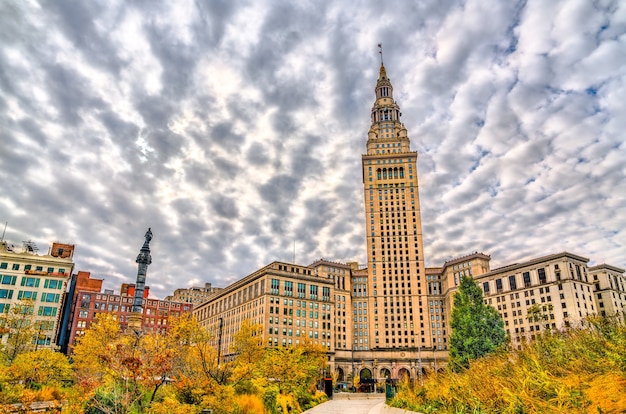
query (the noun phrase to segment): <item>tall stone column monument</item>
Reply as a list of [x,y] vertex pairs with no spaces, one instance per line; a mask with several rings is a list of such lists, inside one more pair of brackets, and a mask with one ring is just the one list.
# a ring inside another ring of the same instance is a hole
[[145,234],[145,240],[139,254],[136,259],[136,263],[138,263],[138,270],[133,301],[132,311],[128,318],[128,327],[136,333],[140,333],[142,329],[143,307],[143,300],[147,270],[148,267],[151,263],[151,258],[149,244],[152,238],[152,233],[150,227]]

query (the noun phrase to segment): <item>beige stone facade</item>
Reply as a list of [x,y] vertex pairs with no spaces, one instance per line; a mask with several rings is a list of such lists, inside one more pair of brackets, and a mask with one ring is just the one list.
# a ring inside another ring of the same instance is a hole
[[363,344],[355,336],[355,346],[357,350],[390,349],[432,345],[429,325],[425,321],[428,317],[421,220],[416,160],[417,152],[411,151],[406,129],[400,119],[400,108],[393,98],[393,88],[382,64],[375,90],[376,97],[371,113],[372,124],[368,133],[367,152],[362,158],[366,220],[366,240],[368,260],[367,295],[356,298],[355,308],[367,307],[369,311],[369,336]]
[[626,311],[626,278],[624,275],[625,270],[617,267],[605,264],[590,267],[587,272],[590,276],[590,282],[593,283],[593,289],[595,294],[594,298],[597,304],[596,308],[599,314],[605,316],[612,316]]
[[[533,339],[537,333],[550,329],[560,329],[574,323],[578,324],[584,317],[598,313],[594,295],[594,287],[589,275],[587,264],[589,259],[566,252],[529,260],[524,263],[509,265],[475,277],[476,282],[483,288],[485,302],[498,310],[504,321],[506,331],[513,346],[520,346],[522,342]],[[534,313],[528,311],[535,309]]]
[[322,272],[324,264],[320,263],[315,266],[304,266],[278,262],[273,262],[218,292],[207,301],[195,308],[193,313],[203,326],[211,332],[221,355],[226,357],[230,352],[234,336],[245,319],[263,326],[264,342],[269,346],[288,346],[301,343],[306,339],[328,348],[329,352],[334,352],[333,328],[331,323],[335,313],[335,281],[333,275],[338,276],[340,272]]
[[[32,244],[25,245],[23,249],[15,248],[3,240],[0,244],[0,312],[5,313],[23,299],[29,299],[33,301],[33,310],[36,336],[33,340],[38,348],[57,348],[57,342],[56,333],[60,324],[62,304],[65,299],[65,294],[68,280],[74,268],[73,257],[74,245],[53,243],[48,254],[38,255]],[[0,335],[0,341],[4,343],[7,335]]]
[[221,290],[221,288],[213,287],[211,283],[204,283],[206,284],[202,287],[195,286],[190,288],[180,288],[175,290],[173,295],[168,296],[163,300],[184,303],[190,303],[194,305],[198,305],[205,302],[214,294]]

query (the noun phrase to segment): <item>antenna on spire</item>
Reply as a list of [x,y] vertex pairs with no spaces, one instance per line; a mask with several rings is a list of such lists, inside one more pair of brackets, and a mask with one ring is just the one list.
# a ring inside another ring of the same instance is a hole
[[380,57],[381,59],[381,66],[383,63],[383,52],[382,43],[379,43],[378,45]]

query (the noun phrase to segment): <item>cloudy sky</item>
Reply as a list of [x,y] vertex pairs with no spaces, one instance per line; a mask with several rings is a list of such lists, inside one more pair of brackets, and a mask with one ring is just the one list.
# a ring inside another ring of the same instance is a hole
[[154,295],[164,297],[175,289],[210,282],[221,287],[275,260],[293,261],[306,265],[319,258],[366,263],[361,166],[380,61],[377,44],[383,42],[385,63],[413,147],[417,151],[426,263],[431,266],[477,250],[491,254],[494,267],[564,250],[626,268],[626,3],[618,0],[518,1],[485,0],[371,1],[118,1],[2,0],[0,10],[0,222],[8,222],[5,239],[17,243],[33,239],[43,253],[54,240],[76,244],[75,267],[105,280],[107,289],[135,280],[137,255],[148,226],[154,234],[148,281]]

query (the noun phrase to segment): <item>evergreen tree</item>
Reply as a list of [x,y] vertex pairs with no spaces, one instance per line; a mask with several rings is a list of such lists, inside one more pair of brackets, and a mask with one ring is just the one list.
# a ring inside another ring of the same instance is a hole
[[452,312],[451,324],[452,332],[450,339],[450,362],[455,369],[468,367],[471,360],[479,358],[495,351],[505,343],[506,339],[503,320],[494,307],[484,304],[481,287],[470,277],[462,277],[458,292],[454,296],[454,306]]

